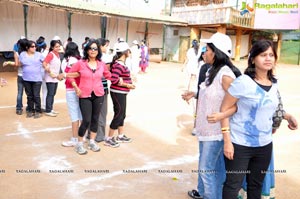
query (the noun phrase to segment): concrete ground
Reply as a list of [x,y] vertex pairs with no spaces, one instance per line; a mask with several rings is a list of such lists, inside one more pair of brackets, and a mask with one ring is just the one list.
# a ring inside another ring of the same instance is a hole
[[[186,89],[185,74],[180,71],[181,64],[163,62],[161,63],[151,63],[147,74],[138,76],[137,89],[128,94],[128,105],[126,123],[126,135],[133,138],[133,143],[123,144],[118,148],[109,148],[100,143],[101,151],[96,153],[90,151],[87,155],[81,156],[74,152],[74,148],[66,148],[61,146],[62,141],[69,139],[71,133],[70,122],[66,106],[64,84],[60,82],[55,101],[54,109],[60,112],[56,118],[44,116],[38,119],[26,118],[25,114],[20,116],[15,114],[16,88],[16,72],[0,73],[0,77],[6,78],[8,85],[0,88],[0,119],[1,123],[0,136],[1,143],[0,148],[0,199],[63,199],[68,198],[85,199],[89,198],[120,199],[136,198],[153,199],[179,199],[188,198],[187,191],[196,188],[197,182],[197,171],[198,148],[197,139],[190,134],[193,126],[192,108],[180,98],[181,93]],[[287,121],[284,121],[280,129],[274,136],[274,143],[276,178],[276,198],[300,198],[299,188],[300,169],[299,171],[300,157],[299,147],[300,141],[299,130],[293,132],[287,129]],[[286,111],[293,114],[300,121],[300,88],[299,84],[300,66],[280,65],[277,70],[282,97]],[[111,100],[109,96],[109,104],[108,123],[110,122],[113,114]],[[235,64],[240,67],[245,67],[245,62],[240,62]],[[24,104],[26,104],[26,95],[24,94]]]

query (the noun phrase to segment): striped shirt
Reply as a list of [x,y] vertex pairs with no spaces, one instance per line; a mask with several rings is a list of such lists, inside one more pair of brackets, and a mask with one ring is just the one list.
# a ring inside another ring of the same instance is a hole
[[130,71],[127,66],[123,65],[123,63],[117,61],[117,62],[114,63],[111,69],[111,75],[112,73],[111,80],[111,84],[110,88],[112,92],[121,93],[127,94],[130,90],[129,88],[120,86],[118,85],[120,78],[122,78],[124,83],[126,83],[131,84],[132,82],[130,75]]

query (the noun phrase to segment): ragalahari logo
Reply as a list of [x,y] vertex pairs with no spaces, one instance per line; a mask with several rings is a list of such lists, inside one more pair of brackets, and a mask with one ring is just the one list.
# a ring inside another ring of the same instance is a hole
[[247,2],[242,2],[242,6],[240,14],[242,16],[246,14],[254,11],[254,8],[250,7],[249,4],[245,3]]

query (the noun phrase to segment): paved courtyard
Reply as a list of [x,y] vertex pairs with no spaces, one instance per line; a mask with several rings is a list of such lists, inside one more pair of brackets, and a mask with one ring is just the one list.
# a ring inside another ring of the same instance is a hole
[[[101,198],[108,199],[133,199],[137,198],[152,199],[181,199],[188,198],[187,191],[196,188],[197,182],[197,174],[198,146],[197,139],[190,134],[193,125],[192,108],[182,100],[180,95],[186,88],[185,75],[181,70],[181,64],[163,62],[159,63],[152,63],[147,74],[138,76],[137,88],[128,95],[127,117],[125,123],[126,135],[133,138],[133,143],[123,144],[118,148],[109,148],[100,143],[101,151],[97,153],[91,152],[84,156],[77,155],[73,148],[66,148],[61,146],[62,141],[69,139],[71,132],[71,127],[66,105],[64,83],[60,82],[55,101],[54,109],[60,113],[55,119],[44,115],[40,119],[26,118],[25,114],[20,116],[15,114],[16,88],[16,72],[0,73],[0,77],[6,78],[8,85],[0,88],[0,120],[2,125],[0,131],[0,199],[63,199],[68,198],[75,199]],[[299,130],[290,131],[285,120],[280,129],[274,136],[275,168],[276,172],[276,198],[283,199],[300,198],[299,188],[300,184],[300,152],[299,148],[300,142]],[[294,115],[300,124],[300,86],[299,82],[300,66],[284,65],[279,64],[277,70],[282,98],[286,111]],[[109,96],[109,105],[108,122],[110,122],[113,114],[111,100]],[[241,68],[246,66],[244,61],[235,64]],[[26,95],[24,94],[24,104],[26,104]]]

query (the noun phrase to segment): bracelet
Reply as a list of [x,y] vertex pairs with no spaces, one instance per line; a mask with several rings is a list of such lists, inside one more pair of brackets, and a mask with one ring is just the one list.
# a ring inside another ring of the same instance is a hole
[[228,127],[225,127],[221,128],[221,131],[230,131],[230,128]]
[[225,131],[222,131],[222,134],[229,133],[231,132],[228,130]]

